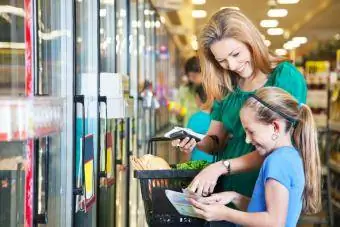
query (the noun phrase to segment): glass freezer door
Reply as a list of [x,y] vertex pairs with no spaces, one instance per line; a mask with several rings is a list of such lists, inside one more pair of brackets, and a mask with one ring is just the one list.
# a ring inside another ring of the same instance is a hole
[[[129,179],[127,168],[128,161],[127,156],[127,134],[126,121],[123,119],[119,119],[118,122],[117,148],[116,161],[117,167],[116,172],[117,170],[116,178],[117,182],[116,199],[116,227],[122,227],[129,226],[129,204],[128,177]],[[116,47],[116,68],[117,73],[124,75],[128,74],[128,5],[128,1],[124,0],[117,0],[116,3]]]
[[96,226],[97,192],[97,172],[98,132],[98,57],[99,55],[97,34],[98,28],[98,8],[97,1],[84,0],[82,1],[75,1],[75,12],[76,16],[75,21],[76,60],[75,91],[75,95],[74,99],[76,112],[75,121],[75,130],[74,185],[74,226],[85,227],[92,226]]
[[97,226],[111,227],[115,226],[115,202],[116,198],[115,189],[116,181],[115,176],[116,172],[115,163],[115,146],[116,142],[115,131],[115,120],[108,116],[108,108],[112,108],[109,103],[110,96],[107,93],[105,89],[111,90],[113,85],[108,85],[102,82],[107,76],[111,77],[115,76],[114,74],[116,65],[115,62],[115,42],[116,44],[115,36],[115,24],[116,19],[115,14],[115,0],[100,0],[100,27],[99,31],[100,41],[100,92],[104,94],[99,95],[100,115],[100,123],[99,127],[100,139],[99,141],[100,145],[99,149],[100,155],[100,171],[98,185],[98,195]]
[[[24,16],[25,12],[24,1],[12,1],[0,4],[3,8],[5,4],[8,9],[14,9],[20,13],[15,14],[10,12],[6,13],[8,19],[2,19],[0,25],[1,30],[0,39],[0,96],[21,96],[25,95],[25,49]],[[6,142],[0,141],[0,225],[1,226],[15,227],[24,226],[24,206],[25,184],[25,179],[26,175],[24,166],[27,160],[24,142]],[[0,120],[0,140],[1,140],[4,134],[2,132],[4,125]],[[5,118],[0,112],[0,119]]]
[[[38,96],[49,96],[60,97],[64,100],[68,97],[72,97],[72,86],[73,78],[68,75],[72,75],[72,53],[71,49],[72,41],[72,37],[68,34],[72,34],[72,2],[68,0],[37,0],[34,14],[36,18],[37,29],[35,33],[37,40],[35,51],[37,57],[35,67],[36,74],[35,83],[35,94]],[[69,226],[71,217],[70,212],[71,203],[70,182],[68,176],[71,169],[67,167],[72,165],[72,139],[70,135],[72,132],[72,124],[65,124],[61,133],[55,134],[49,136],[35,139],[35,153],[36,187],[34,199],[37,203],[35,210],[36,215],[40,218],[45,218],[40,226],[56,227]],[[62,118],[65,123],[67,118],[72,118],[72,100],[70,99],[65,106]]]

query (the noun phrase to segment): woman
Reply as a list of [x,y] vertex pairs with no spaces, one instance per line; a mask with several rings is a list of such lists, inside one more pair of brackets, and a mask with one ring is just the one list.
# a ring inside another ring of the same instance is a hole
[[[209,153],[216,152],[222,148],[222,155],[216,163],[212,164],[200,172],[191,183],[190,189],[198,194],[207,195],[213,192],[218,178],[223,175],[231,175],[222,179],[223,186],[225,191],[234,191],[249,197],[251,196],[263,159],[253,145],[245,143],[245,133],[239,117],[241,107],[250,95],[255,93],[257,89],[268,86],[280,87],[290,93],[301,103],[305,103],[307,90],[306,83],[299,71],[290,63],[269,53],[268,48],[264,43],[260,33],[248,18],[239,11],[226,8],[215,13],[201,32],[200,41],[200,56],[203,78],[203,84],[208,94],[206,105],[214,105],[211,115],[212,119],[207,136],[203,140],[196,144],[195,140],[186,139],[173,141],[173,146],[178,146],[183,152],[191,152],[194,147]],[[240,173],[251,170],[253,172]]]

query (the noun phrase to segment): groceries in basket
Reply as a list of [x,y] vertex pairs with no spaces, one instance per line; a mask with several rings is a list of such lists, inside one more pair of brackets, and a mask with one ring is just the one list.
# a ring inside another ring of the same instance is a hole
[[191,139],[195,139],[197,143],[198,142],[201,141],[205,136],[205,135],[197,133],[191,130],[191,129],[179,127],[176,127],[169,131],[170,132],[165,133],[164,137],[169,138],[175,140],[175,139],[179,139],[181,140],[187,137],[188,137]]
[[130,160],[132,165],[135,170],[167,170],[171,169],[170,165],[163,159],[157,156],[151,155],[152,154],[147,154],[138,159],[136,156],[131,156]]
[[183,170],[200,170],[204,168],[209,165],[209,162],[208,162],[204,160],[195,160],[177,164],[175,165],[171,168],[170,166],[163,158],[149,154],[145,154],[140,158],[135,157],[137,156],[132,156],[130,157],[131,163],[134,169],[137,170],[168,170],[172,169]]
[[176,169],[181,170],[199,170],[203,169],[210,164],[210,163],[205,160],[191,160],[193,161],[183,162],[185,163],[180,163],[176,165]]

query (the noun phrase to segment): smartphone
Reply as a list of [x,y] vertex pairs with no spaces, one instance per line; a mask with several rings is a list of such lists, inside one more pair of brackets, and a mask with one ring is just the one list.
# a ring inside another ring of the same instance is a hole
[[173,140],[178,139],[182,140],[186,138],[187,137],[188,137],[191,139],[189,140],[194,139],[195,139],[196,143],[197,142],[201,141],[201,139],[197,137],[190,134],[183,130],[182,130],[175,132],[171,134],[170,135],[169,137]]

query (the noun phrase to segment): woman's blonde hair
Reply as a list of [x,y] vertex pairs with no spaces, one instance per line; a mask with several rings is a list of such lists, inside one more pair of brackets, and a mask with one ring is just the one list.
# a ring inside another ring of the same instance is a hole
[[259,31],[247,17],[238,10],[226,8],[218,11],[210,18],[209,22],[205,25],[200,34],[199,40],[200,46],[199,55],[203,77],[203,84],[208,95],[205,105],[210,107],[215,99],[220,100],[225,96],[227,92],[233,91],[234,87],[237,82],[237,76],[232,74],[234,72],[222,68],[216,60],[210,49],[211,45],[218,41],[228,38],[233,38],[245,44],[251,53],[252,60],[252,64],[255,70],[258,70],[266,74],[270,73],[272,70],[272,66],[283,60],[282,59],[270,54],[267,47],[264,42]]
[[298,101],[287,92],[277,87],[266,87],[258,90],[254,96],[246,101],[243,107],[250,108],[256,112],[256,117],[258,121],[268,124],[270,124],[276,119],[282,119],[286,120],[286,132],[291,132],[293,136],[294,144],[301,155],[303,162],[305,178],[305,186],[303,196],[303,211],[308,214],[315,213],[321,210],[321,168],[316,127],[311,110],[307,105],[298,103]]

